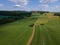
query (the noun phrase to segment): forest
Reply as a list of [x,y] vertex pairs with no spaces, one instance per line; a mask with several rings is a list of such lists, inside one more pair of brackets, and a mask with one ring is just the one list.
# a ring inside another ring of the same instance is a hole
[[0,11],[0,25],[12,22],[18,20],[23,19],[27,17],[30,17],[31,16],[31,12],[23,11]]

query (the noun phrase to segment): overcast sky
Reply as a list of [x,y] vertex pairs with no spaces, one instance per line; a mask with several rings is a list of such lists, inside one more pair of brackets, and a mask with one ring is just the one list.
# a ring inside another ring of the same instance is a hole
[[60,0],[0,0],[0,10],[23,10],[30,11],[34,10],[43,11],[47,11],[60,12]]

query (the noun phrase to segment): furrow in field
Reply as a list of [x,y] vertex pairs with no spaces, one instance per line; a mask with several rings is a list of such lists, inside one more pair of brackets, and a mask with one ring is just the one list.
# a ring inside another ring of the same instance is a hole
[[53,41],[50,34],[48,30],[50,29],[46,29],[48,28],[44,26],[44,30],[46,31],[44,31],[46,35],[45,34],[44,39],[48,42],[45,42],[45,45],[53,45]]
[[[55,38],[56,36],[57,35],[56,30],[54,31],[55,26],[56,27],[57,21],[53,20],[49,16],[45,17],[45,16],[38,17],[38,19],[36,21],[34,25],[35,26],[35,32],[34,33],[33,39],[30,41],[30,44],[27,45],[56,45],[56,40],[57,40],[57,38]],[[56,33],[56,35],[52,33]],[[53,25],[55,25],[53,26]],[[57,42],[59,44],[59,43]],[[48,14],[47,14],[48,15]],[[55,23],[54,22],[55,22]],[[47,24],[48,24],[48,25]],[[46,26],[47,25],[47,26]],[[51,28],[50,27],[51,27]],[[57,27],[58,28],[58,27]],[[33,33],[32,34],[33,34]],[[58,36],[59,37],[59,36]],[[53,39],[54,38],[54,39]],[[30,39],[29,39],[30,40]],[[55,40],[55,41],[54,41]]]
[[33,39],[35,34],[35,29],[36,27],[39,23],[39,18],[41,17],[39,17],[34,24],[33,28],[32,29],[32,33],[26,45],[31,45]]
[[35,26],[34,24],[32,34],[28,41],[26,45],[30,45],[32,40],[34,36],[35,30]]

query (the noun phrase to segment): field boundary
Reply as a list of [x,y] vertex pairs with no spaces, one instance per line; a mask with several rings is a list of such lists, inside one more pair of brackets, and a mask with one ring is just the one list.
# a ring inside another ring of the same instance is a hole
[[34,24],[33,28],[32,29],[32,33],[26,45],[31,45],[33,39],[35,34],[35,28],[39,23],[39,21],[40,15]]
[[29,39],[26,45],[30,45],[33,39],[35,32],[35,26],[34,24],[32,31],[33,29],[32,34]]

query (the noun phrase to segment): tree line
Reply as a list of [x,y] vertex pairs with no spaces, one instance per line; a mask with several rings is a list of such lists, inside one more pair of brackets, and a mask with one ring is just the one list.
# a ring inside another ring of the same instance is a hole
[[[26,17],[30,17],[31,16],[31,12],[23,11],[0,11],[0,25],[12,22],[17,20],[24,19]],[[2,17],[1,18],[1,16],[2,16]]]

